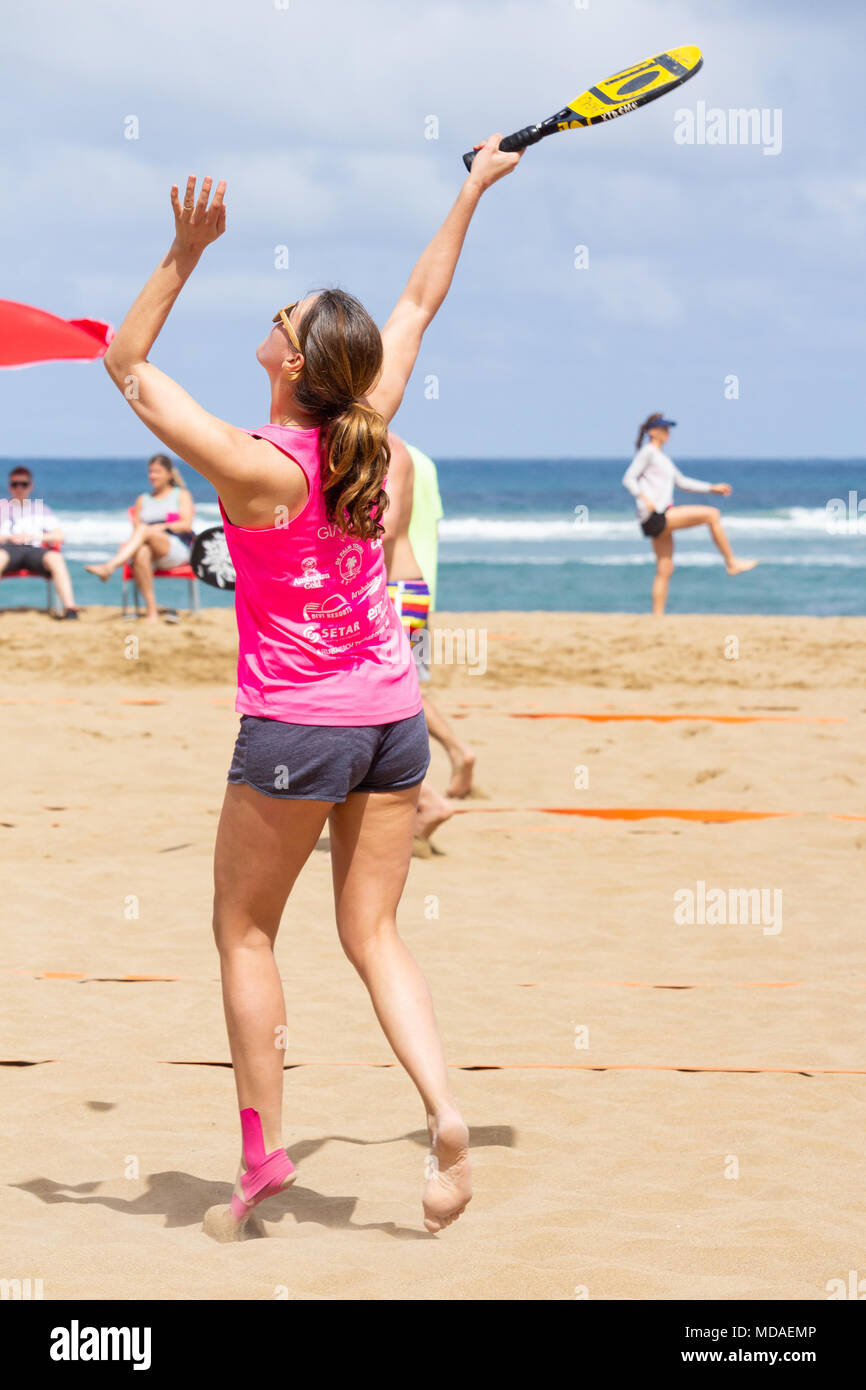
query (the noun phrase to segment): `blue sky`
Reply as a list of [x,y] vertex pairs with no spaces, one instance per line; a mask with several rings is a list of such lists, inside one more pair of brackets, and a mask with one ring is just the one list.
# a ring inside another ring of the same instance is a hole
[[[862,135],[863,6],[776,0],[587,0],[471,0],[286,0],[144,0],[137,4],[88,0],[87,6],[23,5],[4,16],[5,73],[0,96],[8,137],[1,153],[3,295],[64,314],[119,320],[172,238],[168,188],[191,172],[227,178],[228,232],[201,261],[152,357],[217,415],[251,426],[267,418],[266,382],[253,354],[276,308],[320,284],[342,284],[384,321],[421,249],[445,214],[464,174],[460,156],[475,140],[543,118],[603,77],[666,47],[697,42],[706,64],[694,82],[643,110],[595,129],[556,136],[529,151],[514,175],[484,195],[450,296],[430,331],[394,428],[434,456],[627,456],[640,418],[658,408],[678,419],[677,452],[683,456],[861,456],[866,172]],[[1,455],[145,455],[153,443],[97,365],[61,364],[0,373]],[[782,148],[775,157],[752,145],[681,145],[674,142],[675,112],[705,106],[782,110]],[[573,266],[578,244],[590,249],[587,269]],[[275,247],[289,249],[289,269],[275,268]],[[139,139],[123,136],[128,116],[138,119]],[[728,376],[738,377],[739,399],[724,396]],[[430,375],[438,377],[438,400],[424,395]],[[424,138],[433,116],[439,139]]]

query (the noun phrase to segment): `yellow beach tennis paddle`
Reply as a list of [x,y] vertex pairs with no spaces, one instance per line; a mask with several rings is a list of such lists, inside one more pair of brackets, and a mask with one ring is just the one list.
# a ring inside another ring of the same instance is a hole
[[[677,88],[697,73],[703,64],[703,56],[697,46],[684,46],[663,52],[620,72],[590,88],[561,110],[536,125],[528,126],[502,139],[500,149],[507,152],[516,152],[536,143],[547,136],[569,129],[579,129],[601,123],[629,113]],[[464,164],[470,170],[476,151],[470,151],[463,155]]]

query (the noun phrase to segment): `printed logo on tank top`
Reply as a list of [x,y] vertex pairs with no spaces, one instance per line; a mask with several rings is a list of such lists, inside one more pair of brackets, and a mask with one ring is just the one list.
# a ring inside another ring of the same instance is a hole
[[310,642],[322,645],[330,655],[341,653],[364,640],[360,632],[361,622],[357,620],[353,623],[322,628],[310,625],[303,629],[303,637]]
[[340,593],[334,593],[322,602],[312,601],[304,605],[303,614],[305,620],[324,622],[348,615],[351,611],[351,604]]
[[361,570],[363,561],[363,551],[361,546],[355,542],[344,548],[338,556],[336,562],[342,579],[346,582],[350,582],[357,577]]
[[319,571],[316,567],[315,557],[307,557],[302,562],[302,573],[292,578],[290,582],[295,586],[307,588],[318,588],[323,587],[324,583],[330,576],[328,571]]
[[384,585],[384,574],[380,574],[375,576],[360,588],[356,590],[351,591],[351,598],[354,599],[365,597],[378,587]]
[[[342,594],[331,594],[324,602],[311,601],[304,606],[303,615],[307,623],[303,630],[303,637],[312,643],[321,644],[332,656],[342,653],[372,638],[377,638],[389,625],[390,599],[386,596],[366,610],[363,623],[359,618],[343,625],[335,620],[352,614],[352,607]],[[377,576],[365,589],[375,588],[382,576]]]

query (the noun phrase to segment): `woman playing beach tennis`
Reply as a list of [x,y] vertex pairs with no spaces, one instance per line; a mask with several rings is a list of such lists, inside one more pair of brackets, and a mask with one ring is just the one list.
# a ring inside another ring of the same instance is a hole
[[[662,449],[676,423],[655,412],[640,425],[636,445],[637,453],[621,481],[636,499],[638,516],[643,533],[651,539],[656,556],[656,570],[652,587],[652,612],[659,616],[664,613],[670,579],[673,572],[673,531],[705,524],[709,527],[714,542],[724,558],[728,574],[734,575],[754,569],[758,562],[754,560],[738,560],[733,554],[717,508],[708,506],[678,506],[673,504],[674,486],[686,491],[729,496],[732,490],[729,484],[704,482],[682,474]],[[650,443],[643,444],[648,434]]]
[[214,484],[237,577],[236,604],[239,640],[237,709],[242,716],[215,847],[214,933],[220,957],[225,1012],[241,1117],[242,1159],[230,1207],[211,1208],[204,1229],[220,1240],[237,1239],[252,1208],[293,1181],[294,1169],[282,1145],[283,1054],[275,1041],[285,1031],[285,1006],[273,949],[284,906],[298,874],[329,821],[337,928],[343,948],[365,983],[386,1038],[421,1094],[432,1145],[423,1202],[425,1228],[436,1233],[460,1215],[471,1195],[467,1129],[453,1101],[428,987],[396,930],[395,916],[409,868],[419,788],[430,758],[416,669],[405,632],[388,597],[380,534],[388,459],[387,428],[402,399],[426,329],[448,292],[468,226],[483,192],[515,167],[521,155],[501,153],[497,134],[482,145],[451,211],[418,262],[381,334],[361,303],[340,289],[316,292],[279,311],[256,353],[270,384],[270,423],[248,432],[211,415],[146,359],[167,317],[205,248],[225,231],[224,184],[204,179],[198,199],[190,177],[182,203],[172,188],[176,233],[171,249],[136,300],[104,357],[107,370],[141,419],[162,442]]

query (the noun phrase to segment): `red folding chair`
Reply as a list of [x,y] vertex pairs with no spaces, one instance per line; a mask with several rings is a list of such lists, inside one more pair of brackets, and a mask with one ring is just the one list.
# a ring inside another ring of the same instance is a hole
[[[54,581],[50,574],[46,574],[44,578],[47,582],[45,611],[50,614],[54,606],[53,601],[55,594]],[[16,578],[38,580],[44,576],[35,575],[24,569],[14,571],[4,571],[0,578],[4,580]],[[57,543],[53,543],[45,548],[59,551],[62,547]]]
[[[186,579],[189,584],[189,613],[198,614],[199,604],[198,581],[193,570],[188,563],[165,570],[154,570],[154,579],[165,578]],[[141,595],[137,585],[131,565],[124,563],[122,577],[122,610],[124,618],[128,611],[128,586],[131,582],[136,615],[142,611]],[[135,507],[129,507],[130,522],[135,525]]]

